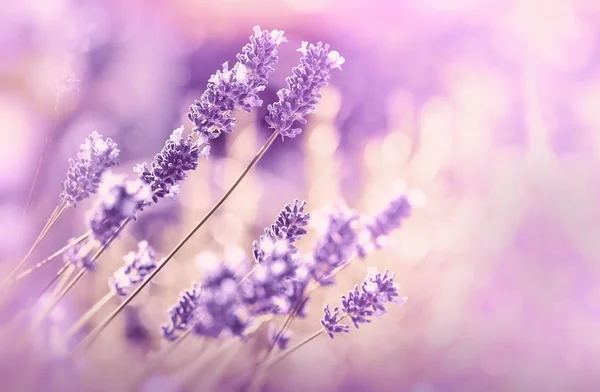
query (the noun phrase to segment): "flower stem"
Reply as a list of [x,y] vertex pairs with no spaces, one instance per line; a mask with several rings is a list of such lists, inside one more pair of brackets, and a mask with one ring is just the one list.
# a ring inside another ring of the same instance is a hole
[[55,209],[51,216],[48,220],[34,243],[23,258],[20,261],[5,277],[0,285],[0,287],[4,287],[13,280],[14,275],[18,272],[41,243],[42,241],[52,228],[58,221],[64,213],[68,207],[60,203]]
[[264,371],[268,369],[282,360],[303,346],[316,338],[325,332],[326,332],[326,328],[322,328],[317,331],[289,349],[282,352],[278,355],[274,357],[270,360],[262,363],[257,370],[257,374]]
[[211,209],[200,221],[175,247],[170,253],[125,300],[85,338],[78,345],[81,349],[85,349],[90,346],[93,342],[104,329],[150,282],[168,263],[184,245],[208,220],[234,191],[248,173],[258,162],[277,138],[279,132],[275,131],[264,144],[252,160],[242,172],[236,180]]
[[[45,158],[49,149],[50,143],[54,134],[58,121],[58,111],[61,95],[59,92],[57,92],[54,105],[54,114],[52,120],[50,131],[46,135],[45,141],[42,153],[38,162],[32,183],[30,188],[25,206],[17,231],[17,242],[19,242],[21,238],[25,219],[32,205],[33,197],[39,178],[43,164]],[[37,241],[41,241],[45,235],[38,237]],[[29,254],[34,250],[30,250]]]
[[115,291],[109,291],[105,296],[101,298],[98,302],[76,321],[66,334],[64,339],[68,342],[72,338],[94,315],[97,312],[115,296]]
[[89,230],[88,232],[79,237],[74,241],[72,243],[68,244],[34,266],[22,272],[14,278],[15,281],[22,279],[29,275],[36,270],[42,267],[59,256],[67,250],[81,242],[87,239],[91,233]]
[[[82,268],[79,272],[60,293],[53,301],[50,305],[33,326],[33,331],[35,331],[52,311],[55,307],[67,294],[75,285],[79,281],[83,278],[83,276],[89,271],[85,268]],[[102,244],[102,246],[98,249],[90,260],[90,263],[92,263],[99,258],[104,251],[112,242],[131,220],[131,218],[126,218],[108,240]]]

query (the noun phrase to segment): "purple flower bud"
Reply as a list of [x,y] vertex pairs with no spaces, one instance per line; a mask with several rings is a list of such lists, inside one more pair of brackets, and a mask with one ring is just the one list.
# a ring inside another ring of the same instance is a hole
[[343,206],[340,206],[330,214],[328,226],[325,234],[322,240],[318,242],[313,251],[311,263],[313,278],[321,285],[331,285],[336,282],[332,274],[335,270],[349,262],[351,257],[356,249],[357,239],[356,225],[358,222],[358,215]]
[[264,257],[264,249],[261,249],[261,244],[272,243],[279,239],[286,240],[291,244],[300,239],[307,232],[304,228],[308,223],[310,216],[308,213],[304,213],[304,207],[308,204],[304,201],[300,203],[296,198],[293,203],[287,204],[280,212],[275,223],[265,229],[265,235],[260,237],[260,241],[253,241],[253,251],[255,262],[260,263]]
[[154,249],[150,247],[147,241],[142,241],[138,243],[138,248],[137,252],[130,252],[124,257],[125,265],[117,270],[109,280],[109,287],[113,288],[119,296],[124,296],[128,295],[129,288],[134,285],[144,280],[146,276],[152,272],[157,267],[156,257]]
[[340,68],[344,61],[337,51],[329,51],[329,45],[320,42],[316,45],[304,42],[299,50],[303,55],[300,61],[300,65],[292,69],[293,75],[285,79],[289,87],[278,90],[279,101],[268,106],[269,113],[265,119],[269,126],[285,137],[293,138],[303,131],[299,128],[291,129],[295,122],[302,124],[307,124],[306,116],[316,111],[316,105],[321,97],[320,89],[328,84],[333,68]]
[[198,160],[201,155],[208,156],[208,146],[205,146],[201,149],[198,141],[191,135],[183,138],[183,126],[173,131],[160,153],[156,155],[150,166],[145,162],[135,167],[134,170],[138,174],[141,181],[150,186],[152,193],[152,200],[156,203],[159,198],[168,197],[172,197],[179,193],[179,188],[178,183],[188,177],[186,171],[194,170],[197,168]]
[[[349,317],[355,328],[359,329],[359,324],[370,323],[373,316],[379,317],[386,312],[385,305],[390,302],[394,302],[400,305],[405,304],[407,297],[399,298],[398,288],[394,282],[395,274],[388,276],[387,269],[383,274],[372,271],[367,275],[360,287],[358,285],[346,295],[342,296],[342,305],[341,310],[344,314],[344,317]],[[326,329],[330,337],[333,338],[335,333],[344,332],[348,332],[349,326],[341,323],[341,317],[339,317],[339,309],[336,307],[332,316],[327,305],[324,310],[324,316],[321,322],[322,326]]]
[[227,63],[223,63],[223,68],[211,77],[206,90],[198,101],[194,102],[189,109],[188,117],[195,125],[194,131],[198,132],[203,140],[207,141],[219,137],[222,132],[228,133],[232,132],[235,125],[235,120],[232,115],[233,110],[241,108],[249,113],[253,107],[262,106],[262,101],[258,98],[258,93],[263,91],[278,59],[277,49],[279,44],[284,41],[283,32],[275,30],[271,32],[261,31],[259,27],[254,27],[254,35],[250,37],[251,43],[245,45],[241,53],[237,55],[238,62],[230,69]]
[[339,314],[339,308],[334,306],[333,315],[329,309],[329,305],[326,305],[324,309],[324,316],[321,321],[321,325],[326,329],[329,335],[333,340],[334,334],[343,332],[345,333],[349,332],[349,326],[345,324],[341,324]]
[[98,191],[99,185],[103,174],[106,170],[119,164],[118,158],[119,152],[116,143],[109,138],[103,139],[101,135],[96,132],[94,132],[87,137],[81,147],[76,159],[69,159],[69,168],[67,172],[67,179],[62,184],[63,190],[60,195],[61,199],[69,205],[74,206],[79,202],[85,199]]
[[201,295],[202,289],[198,284],[194,283],[190,289],[181,293],[180,298],[175,306],[169,310],[170,324],[161,326],[162,335],[168,340],[173,341],[179,337],[177,333],[179,331],[185,331],[194,325],[198,318],[197,315],[197,310]]
[[108,174],[103,177],[102,186],[100,190],[100,200],[90,214],[89,222],[93,237],[97,240],[102,243],[109,240],[126,218],[135,218],[135,214],[149,197],[149,190],[145,185],[138,181],[128,181],[122,176]]
[[382,240],[394,230],[400,227],[404,219],[410,217],[412,211],[412,207],[406,196],[403,195],[394,200],[378,215],[373,218],[367,225],[363,234],[364,238],[358,248],[358,252],[359,256],[364,258],[372,248],[378,249],[382,247]]

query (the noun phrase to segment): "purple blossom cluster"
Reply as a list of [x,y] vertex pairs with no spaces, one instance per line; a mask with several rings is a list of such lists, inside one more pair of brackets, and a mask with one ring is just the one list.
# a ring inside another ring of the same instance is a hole
[[248,260],[229,260],[224,263],[209,263],[203,259],[205,276],[202,282],[202,294],[192,301],[190,295],[186,292],[180,301],[168,312],[171,316],[171,325],[162,327],[163,334],[169,341],[177,338],[176,331],[182,329],[181,325],[194,325],[194,332],[199,335],[216,338],[224,334],[243,337],[246,328],[255,316],[266,314],[283,314],[289,312],[292,306],[303,297],[304,290],[310,279],[310,271],[302,262],[297,249],[292,243],[300,239],[307,231],[303,228],[308,224],[309,215],[303,211],[307,203],[296,200],[282,209],[273,225],[269,226],[260,240],[254,242],[255,260],[259,263],[247,280],[240,282],[242,277],[248,272]]
[[187,178],[187,171],[194,170],[197,168],[199,156],[208,156],[210,147],[206,145],[201,148],[197,140],[191,135],[183,137],[183,126],[173,131],[170,137],[166,142],[161,152],[156,155],[150,166],[145,162],[134,167],[134,171],[138,174],[140,180],[149,186],[152,193],[151,198],[156,204],[160,198],[167,197],[173,197],[179,193],[179,182]]
[[305,289],[310,279],[310,274],[308,269],[304,264],[295,247],[285,240],[278,240],[274,243],[268,239],[262,239],[260,249],[264,252],[264,256],[249,279],[241,285],[245,302],[253,315],[272,314],[285,314],[289,312],[294,304],[302,298]]
[[358,215],[352,211],[342,206],[340,206],[329,215],[329,217],[327,229],[322,239],[316,245],[309,260],[311,267],[311,272],[313,279],[321,285],[331,285],[335,283],[333,274],[337,268],[341,267],[349,262],[357,247],[358,235],[357,229]]
[[307,124],[306,116],[316,111],[316,105],[321,97],[320,89],[328,84],[333,69],[337,68],[341,69],[344,59],[337,51],[329,51],[329,45],[319,42],[316,46],[303,41],[302,46],[299,50],[303,55],[299,66],[292,68],[293,75],[285,79],[289,87],[278,91],[278,101],[268,106],[268,114],[265,119],[269,126],[284,137],[294,138],[303,131],[299,128],[292,128],[295,122],[302,124]]
[[109,173],[103,177],[102,186],[100,190],[100,198],[95,208],[90,212],[89,223],[93,238],[103,244],[110,239],[123,222],[129,218],[135,218],[135,214],[149,197],[149,191],[148,187],[138,181],[127,181],[124,176],[118,176]]
[[311,215],[303,211],[307,203],[304,201],[300,202],[297,198],[291,203],[287,204],[280,212],[274,224],[264,230],[265,234],[257,241],[253,241],[253,254],[256,263],[261,263],[265,256],[265,251],[260,247],[264,244],[269,246],[278,239],[285,240],[291,244],[300,239],[306,232],[305,228]]
[[412,207],[407,197],[403,195],[391,201],[384,210],[373,218],[365,225],[365,229],[362,235],[362,239],[361,244],[357,247],[359,256],[364,258],[368,254],[371,249],[378,249],[382,247],[382,241],[394,230],[400,227],[404,219],[410,217],[412,211]]
[[205,267],[205,274],[202,284],[203,292],[196,309],[197,321],[193,331],[198,335],[217,338],[223,334],[243,337],[244,332],[250,321],[246,306],[242,298],[239,294],[239,281],[247,270],[243,264],[229,259],[227,262],[210,264]]
[[[387,270],[382,274],[375,271],[369,273],[364,280],[359,289],[358,285],[346,295],[341,296],[341,307],[334,307],[333,313],[329,310],[329,305],[325,305],[323,318],[320,323],[326,330],[333,340],[335,334],[343,332],[349,332],[349,326],[342,323],[343,319],[350,318],[355,328],[359,329],[359,324],[370,323],[373,316],[378,318],[386,312],[385,304],[392,302],[402,305],[407,301],[406,297],[399,298],[398,287],[394,282],[395,274],[390,275]],[[340,309],[343,314],[340,318]]]
[[109,286],[120,296],[124,296],[128,295],[129,289],[134,285],[144,280],[146,276],[152,272],[156,268],[157,264],[155,250],[149,245],[147,241],[139,241],[137,252],[131,251],[124,257],[125,265],[118,269],[109,280]]
[[262,102],[257,94],[265,89],[270,74],[274,71],[274,67],[278,60],[278,54],[277,50],[280,43],[286,41],[281,30],[262,31],[257,25],[254,29],[254,35],[249,38],[251,42],[245,45],[241,53],[237,55],[238,62],[230,69],[227,63],[224,63],[221,71],[217,71],[210,79],[206,90],[201,97],[190,106],[188,117],[195,125],[194,130],[204,142],[219,137],[222,132],[231,133],[235,125],[235,119],[232,115],[233,110],[241,108],[249,113],[252,108],[261,106]]
[[74,206],[79,202],[87,198],[92,194],[95,194],[98,190],[102,175],[106,170],[119,164],[119,150],[115,142],[109,138],[104,138],[95,131],[87,137],[81,146],[76,159],[69,159],[69,167],[67,173],[67,178],[62,184],[62,191],[60,195],[61,199],[68,205]]
[[172,341],[176,340],[179,337],[178,332],[182,332],[193,326],[197,320],[197,309],[202,292],[201,286],[194,282],[191,287],[191,288],[181,293],[177,304],[168,311],[170,320],[169,324],[160,326],[163,335],[167,340]]

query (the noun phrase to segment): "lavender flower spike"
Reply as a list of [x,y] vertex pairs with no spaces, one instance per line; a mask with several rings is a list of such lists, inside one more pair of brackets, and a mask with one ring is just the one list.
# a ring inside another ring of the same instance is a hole
[[188,117],[195,125],[194,131],[200,134],[200,139],[207,142],[220,136],[222,132],[231,133],[235,125],[235,120],[232,116],[232,111],[238,108],[250,112],[252,108],[262,106],[262,101],[258,98],[258,93],[264,90],[267,84],[269,75],[274,71],[274,66],[278,60],[277,46],[286,40],[283,36],[283,32],[278,30],[268,31],[263,31],[256,25],[250,44],[245,45],[241,53],[237,55],[238,62],[230,69],[227,63],[224,63],[221,71],[217,71],[209,80],[206,91],[202,95],[199,100],[194,102],[189,109]]
[[[63,261],[67,264],[71,264],[88,270],[92,270],[95,268],[95,264],[91,260],[93,255],[89,247],[90,239],[87,239],[69,247],[63,254]],[[78,240],[73,238],[69,240],[69,244],[72,244]]]
[[288,86],[277,93],[279,100],[268,107],[269,114],[264,118],[270,127],[278,132],[284,137],[294,138],[303,131],[298,128],[291,129],[296,121],[302,124],[306,124],[305,116],[315,111],[316,104],[321,96],[319,92],[321,88],[327,85],[331,76],[331,72],[335,67],[340,69],[345,59],[336,51],[329,51],[329,45],[320,42],[316,45],[304,42],[299,50],[303,54],[300,65],[292,69],[293,75],[285,79]]
[[358,247],[358,252],[359,256],[364,258],[373,248],[378,249],[382,247],[383,239],[393,231],[401,226],[403,220],[411,216],[412,207],[407,197],[403,195],[392,201],[379,215],[370,219],[370,222],[366,225],[365,230],[361,235],[361,243]]
[[60,195],[61,199],[69,205],[74,206],[79,202],[85,199],[98,191],[99,186],[102,174],[108,169],[119,164],[118,158],[119,152],[116,143],[109,138],[105,139],[95,131],[87,137],[81,146],[76,159],[69,159],[69,168],[67,174],[67,179],[62,184],[63,189]]
[[139,241],[137,252],[130,251],[124,258],[125,265],[117,270],[109,280],[109,287],[113,288],[119,296],[124,296],[128,295],[128,289],[132,286],[144,280],[147,275],[155,269],[157,265],[155,252],[153,248],[149,245],[147,241]]
[[273,244],[277,239],[286,240],[290,245],[306,234],[306,230],[304,228],[308,223],[310,215],[304,212],[304,207],[308,204],[304,201],[300,202],[296,198],[293,203],[287,204],[280,212],[275,223],[265,229],[265,235],[260,237],[259,241],[253,241],[253,252],[255,261],[259,263],[264,259],[265,251],[262,247],[269,242]]
[[329,222],[323,239],[317,243],[312,254],[312,259],[308,258],[307,262],[311,265],[311,273],[313,278],[322,286],[335,284],[333,272],[338,268],[349,262],[357,246],[358,236],[356,226],[358,222],[358,215],[352,211],[340,205],[334,212],[329,215]]
[[179,188],[178,183],[187,177],[186,172],[197,168],[198,160],[201,155],[208,156],[209,150],[209,146],[205,146],[200,150],[199,142],[191,135],[183,138],[183,126],[173,131],[160,153],[156,155],[153,161],[149,167],[145,162],[134,167],[134,171],[139,175],[140,180],[149,186],[152,192],[152,200],[156,203],[159,198],[168,197],[172,197],[179,193]]
[[329,305],[324,308],[324,316],[320,323],[326,330],[331,338],[334,338],[334,334],[342,332],[348,332],[349,326],[342,323],[342,319],[348,317],[350,318],[355,328],[359,329],[359,324],[366,323],[370,323],[373,316],[378,317],[386,313],[385,303],[393,302],[399,305],[403,305],[406,301],[407,297],[400,298],[398,292],[398,286],[394,283],[395,273],[390,276],[387,270],[382,274],[374,270],[369,272],[360,287],[355,285],[354,290],[343,296],[341,310],[345,316],[339,317],[339,310],[336,306],[332,315],[329,309]]
[[178,338],[177,331],[185,331],[197,321],[197,309],[202,290],[198,284],[193,283],[191,288],[182,293],[178,302],[174,307],[169,310],[170,324],[161,326],[161,330],[164,337],[168,340],[173,341]]
[[137,212],[149,197],[149,188],[139,181],[129,181],[125,180],[124,176],[118,176],[109,173],[103,177],[102,186],[100,192],[101,196],[99,201],[95,208],[91,211],[89,219],[89,224],[92,231],[93,238],[103,243],[111,237],[123,222],[126,218],[134,218]]

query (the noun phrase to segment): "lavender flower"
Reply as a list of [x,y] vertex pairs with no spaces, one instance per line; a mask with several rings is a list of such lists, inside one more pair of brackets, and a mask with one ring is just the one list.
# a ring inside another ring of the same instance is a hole
[[98,191],[102,175],[106,170],[119,164],[118,158],[119,154],[116,143],[109,138],[103,139],[101,135],[96,132],[94,132],[87,137],[81,146],[76,159],[69,159],[69,168],[67,172],[67,179],[62,184],[63,190],[60,195],[61,199],[68,205],[75,206],[77,202],[80,202]]
[[247,281],[242,284],[242,289],[245,301],[253,315],[270,314],[286,314],[291,310],[291,306],[297,302],[301,297],[310,277],[308,271],[302,268],[301,259],[297,253],[297,249],[286,240],[278,240],[274,243],[269,239],[262,239],[260,248],[265,256]]
[[306,233],[304,227],[308,224],[309,214],[304,212],[304,207],[308,204],[304,201],[300,202],[296,198],[293,203],[287,204],[280,212],[275,223],[265,229],[265,235],[260,237],[260,241],[253,241],[253,251],[255,262],[260,263],[265,257],[264,251],[261,247],[261,242],[267,240],[274,242],[278,239],[286,240],[291,244],[303,237]]
[[335,283],[333,275],[335,270],[349,262],[352,255],[356,249],[357,241],[357,236],[356,225],[358,222],[358,216],[353,212],[346,208],[339,206],[334,212],[330,214],[328,226],[325,234],[322,240],[318,242],[312,253],[312,259],[307,261],[312,265],[311,271],[312,277],[321,285],[331,285]]
[[372,248],[378,249],[382,247],[382,240],[393,231],[401,226],[403,220],[411,216],[412,207],[405,195],[403,195],[394,200],[378,215],[373,218],[366,226],[361,243],[358,247],[358,252],[359,256],[364,258]]
[[342,296],[342,303],[341,310],[345,316],[339,317],[339,308],[335,307],[332,315],[327,305],[324,309],[324,316],[320,324],[326,329],[330,337],[333,338],[335,333],[344,332],[348,332],[349,326],[341,323],[344,318],[349,317],[355,328],[359,329],[359,324],[366,323],[370,323],[373,316],[378,317],[386,313],[385,303],[394,302],[401,306],[407,301],[406,297],[399,298],[398,288],[394,282],[395,274],[389,275],[387,270],[382,274],[371,270],[364,280],[359,289],[358,285],[346,295]]
[[138,248],[137,252],[130,252],[124,257],[125,265],[117,270],[109,280],[109,287],[113,288],[119,296],[124,296],[128,295],[128,289],[132,286],[144,280],[146,276],[152,272],[157,267],[156,257],[154,249],[150,247],[147,241],[142,241],[138,243]]
[[239,293],[238,282],[246,270],[240,260],[231,260],[223,263],[216,262],[210,265],[205,265],[206,274],[202,282],[203,292],[197,308],[198,319],[193,331],[199,335],[217,338],[224,333],[235,336],[243,337],[250,320],[244,303]]
[[307,124],[306,115],[313,113],[321,95],[319,93],[320,89],[328,84],[333,68],[340,68],[345,59],[336,51],[329,51],[329,45],[320,42],[316,45],[304,42],[299,50],[303,54],[300,65],[292,69],[293,75],[285,79],[289,87],[278,91],[279,101],[268,106],[269,113],[265,119],[270,127],[278,132],[284,137],[294,138],[303,131],[299,128],[291,129],[296,121],[302,124]]
[[97,205],[90,215],[89,222],[93,237],[101,243],[105,243],[116,231],[126,218],[135,218],[135,214],[149,197],[149,192],[148,188],[138,181],[129,181],[125,180],[124,176],[119,176],[108,174],[103,177],[101,193],[101,197]]
[[197,320],[197,309],[201,295],[202,289],[198,284],[193,283],[191,289],[182,292],[177,304],[169,310],[170,324],[161,326],[161,330],[164,337],[168,340],[173,341],[178,338],[177,331],[185,331],[189,328],[194,325]]
[[[63,253],[63,259],[66,264],[70,264],[89,270],[94,270],[96,264],[91,260],[93,255],[89,246],[91,240],[87,239],[89,240],[82,241],[71,246]],[[78,240],[74,238],[71,238],[68,243],[71,245]]]
[[191,135],[183,138],[183,126],[173,131],[160,153],[156,155],[150,166],[145,162],[134,167],[134,171],[138,174],[141,181],[150,186],[152,193],[152,200],[156,203],[159,198],[168,197],[172,197],[179,193],[179,182],[187,178],[186,172],[197,168],[198,160],[201,155],[208,156],[209,150],[209,146],[205,146],[201,149],[198,141]]
[[339,307],[334,307],[332,315],[328,305],[326,305],[324,309],[324,318],[320,321],[322,326],[326,329],[329,335],[333,340],[334,334],[343,332],[345,333],[349,332],[349,326],[345,324],[341,324],[341,320],[339,314]]
[[232,116],[232,111],[238,108],[250,112],[253,107],[260,107],[262,103],[257,94],[263,91],[278,59],[277,49],[279,44],[285,41],[282,31],[274,30],[270,32],[261,30],[257,25],[254,29],[254,35],[250,37],[251,43],[245,45],[241,53],[237,57],[238,61],[230,70],[227,63],[223,63],[223,69],[212,76],[209,81],[207,88],[199,100],[194,102],[189,109],[188,117],[195,125],[194,130],[200,134],[203,141],[207,141],[219,137],[222,132],[228,133],[232,132],[235,125],[235,120]]

